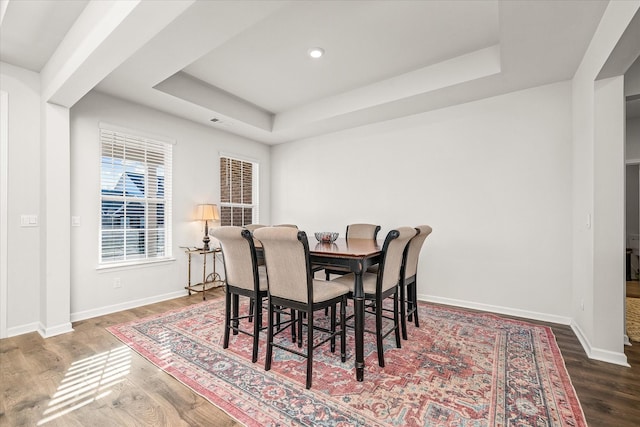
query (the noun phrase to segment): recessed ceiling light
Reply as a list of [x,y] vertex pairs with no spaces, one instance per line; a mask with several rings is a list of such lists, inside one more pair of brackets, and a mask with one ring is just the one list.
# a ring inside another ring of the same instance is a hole
[[325,50],[319,47],[315,47],[308,50],[308,55],[312,58],[317,59],[323,56]]

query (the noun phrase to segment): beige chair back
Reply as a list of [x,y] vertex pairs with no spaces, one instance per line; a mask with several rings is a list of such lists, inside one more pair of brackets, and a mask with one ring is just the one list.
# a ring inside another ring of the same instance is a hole
[[298,226],[294,224],[279,224],[274,226],[275,227],[285,227],[298,229]]
[[381,227],[379,225],[371,224],[351,224],[347,226],[345,237],[348,239],[354,238],[367,239],[376,239],[379,231]]
[[257,267],[255,267],[255,249],[251,247],[250,241],[242,235],[243,228],[235,226],[225,226],[215,229],[212,234],[220,243],[223,255],[225,272],[225,279],[228,285],[249,290],[254,290],[256,284],[254,280],[257,275]]
[[407,250],[404,278],[409,278],[416,275],[419,255],[424,242],[431,233],[433,228],[428,225],[421,225],[416,227],[418,234],[410,240]]
[[400,278],[400,273],[403,261],[405,249],[409,241],[416,235],[417,231],[414,227],[400,227],[392,230],[388,233],[383,246],[383,258],[379,272],[378,279],[378,291],[385,291],[393,287],[398,285]]
[[311,281],[308,267],[308,245],[305,233],[289,227],[266,227],[255,230],[254,238],[260,241],[264,252],[265,263],[267,270],[269,293],[274,296],[304,303],[308,302],[309,285]]
[[248,224],[243,227],[251,232],[259,228],[265,227],[265,225],[259,224]]

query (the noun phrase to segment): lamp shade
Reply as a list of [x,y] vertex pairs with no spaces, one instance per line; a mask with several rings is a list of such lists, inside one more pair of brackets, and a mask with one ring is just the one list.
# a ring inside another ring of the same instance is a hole
[[199,204],[197,207],[196,216],[196,220],[206,221],[207,220],[216,220],[216,221],[220,219],[218,211],[216,204]]

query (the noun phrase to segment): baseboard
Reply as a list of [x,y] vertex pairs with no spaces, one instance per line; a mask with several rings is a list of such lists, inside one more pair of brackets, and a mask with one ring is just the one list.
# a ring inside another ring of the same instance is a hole
[[37,332],[44,338],[48,338],[66,333],[72,332],[73,330],[71,323],[67,322],[53,327],[46,327],[41,323],[39,323]]
[[572,321],[570,326],[576,335],[586,353],[588,358],[614,364],[623,366],[630,367],[627,361],[627,357],[624,353],[610,351],[593,347],[588,339],[578,324]]
[[79,312],[71,313],[71,321],[74,322],[113,313],[138,307],[181,297],[185,296],[187,294],[186,290],[182,290],[174,292],[136,300],[126,302]]
[[38,331],[39,325],[37,321],[32,323],[26,324],[14,327],[8,328],[7,331],[7,337],[11,337],[25,334]]
[[627,346],[632,346],[632,343],[631,343],[629,338],[627,334],[625,334],[624,337],[624,345]]
[[418,300],[454,306],[495,313],[507,315],[541,321],[566,325],[571,325],[572,318],[544,313],[516,309],[508,307],[498,306],[462,300],[426,295],[418,295]]
[[536,312],[478,303],[462,300],[439,297],[427,295],[418,295],[418,300],[460,307],[525,318],[535,320],[560,324],[569,325],[572,329],[586,353],[588,358],[618,365],[629,367],[626,356],[623,352],[614,352],[607,350],[592,347],[586,336],[572,318]]

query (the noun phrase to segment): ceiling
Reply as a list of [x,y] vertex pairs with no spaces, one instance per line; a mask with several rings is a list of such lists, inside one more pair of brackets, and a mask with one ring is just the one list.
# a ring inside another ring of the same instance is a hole
[[[572,78],[608,3],[604,1],[500,1],[496,0],[446,1],[201,1],[126,2],[73,0],[0,0],[0,60],[41,73],[45,83],[51,81],[50,100],[70,107],[92,89],[176,115],[209,126],[270,144],[275,144],[419,113],[549,83]],[[306,55],[310,47],[322,47],[326,54],[318,60]]]

